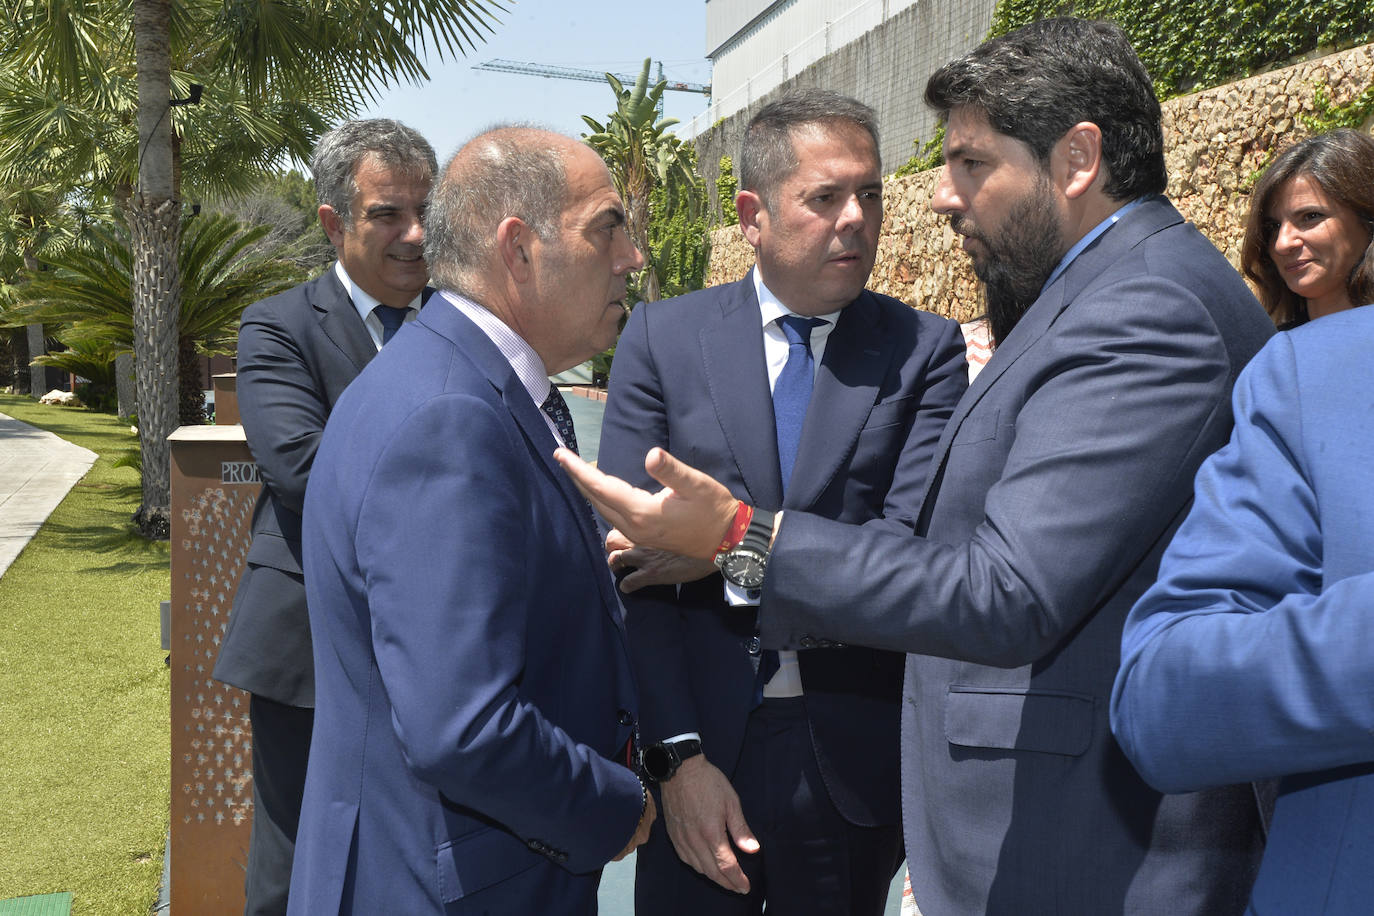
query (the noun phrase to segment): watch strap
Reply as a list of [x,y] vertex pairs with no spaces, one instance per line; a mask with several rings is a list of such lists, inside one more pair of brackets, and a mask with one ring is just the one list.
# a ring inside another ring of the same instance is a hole
[[776,512],[767,510],[754,509],[752,517],[738,546],[744,548],[751,549],[767,557],[771,551],[771,543]]

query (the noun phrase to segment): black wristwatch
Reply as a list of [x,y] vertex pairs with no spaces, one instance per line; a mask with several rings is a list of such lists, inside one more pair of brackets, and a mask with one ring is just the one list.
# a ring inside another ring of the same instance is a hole
[[660,783],[669,780],[685,760],[702,753],[701,741],[694,739],[684,739],[675,741],[655,743],[642,749],[640,759],[641,768],[647,778]]
[[726,579],[739,587],[749,589],[759,588],[763,582],[767,566],[776,512],[755,508],[751,520],[739,545],[731,549],[719,552],[713,561]]

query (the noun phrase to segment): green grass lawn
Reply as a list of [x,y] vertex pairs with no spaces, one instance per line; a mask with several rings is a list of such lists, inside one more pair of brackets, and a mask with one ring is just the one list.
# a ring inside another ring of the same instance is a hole
[[159,638],[159,603],[170,595],[167,544],[147,542],[133,534],[128,520],[139,503],[137,472],[111,464],[137,441],[114,416],[41,405],[23,396],[0,395],[0,412],[52,432],[101,456],[0,580],[0,898],[68,891],[75,893],[73,913],[82,916],[146,916],[155,901],[168,820],[169,764],[169,676]]

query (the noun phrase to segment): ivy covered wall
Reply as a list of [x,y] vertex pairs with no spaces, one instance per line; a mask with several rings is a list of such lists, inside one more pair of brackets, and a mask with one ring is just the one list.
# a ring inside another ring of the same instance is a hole
[[1211,87],[1286,63],[1314,51],[1346,48],[1374,41],[1374,5],[1365,0],[1117,0],[999,0],[994,13],[990,35],[1000,35],[1033,21],[1061,14],[1116,21],[1126,33],[1155,82],[1157,92],[1162,100],[1198,88]]

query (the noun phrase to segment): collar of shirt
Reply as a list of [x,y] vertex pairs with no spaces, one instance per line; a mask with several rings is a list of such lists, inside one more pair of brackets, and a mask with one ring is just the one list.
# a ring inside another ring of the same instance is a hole
[[[341,283],[363,322],[378,350],[382,347],[384,329],[379,318],[372,313],[382,303],[353,282],[340,261],[336,260],[334,268],[337,277]],[[421,295],[417,295],[408,305],[409,311],[404,321],[410,321],[417,317],[421,302]]]
[[[789,346],[785,335],[776,320],[785,315],[796,314],[786,307],[766,286],[756,265],[753,274],[753,280],[758,301],[763,329],[765,362],[771,391],[787,360]],[[820,366],[828,339],[842,310],[815,316],[828,322],[814,329],[811,335],[811,350],[814,358],[813,372]]]
[[1073,245],[1060,261],[1042,288],[1042,295],[1067,268],[1086,248],[1129,212],[1144,202],[1145,198],[1139,198],[1122,206],[1098,224]]
[[438,293],[481,329],[497,347],[508,362],[533,401],[547,427],[560,445],[565,445],[552,419],[541,409],[550,389],[551,383],[542,360],[529,344],[499,318],[481,305],[452,291],[444,290]]

